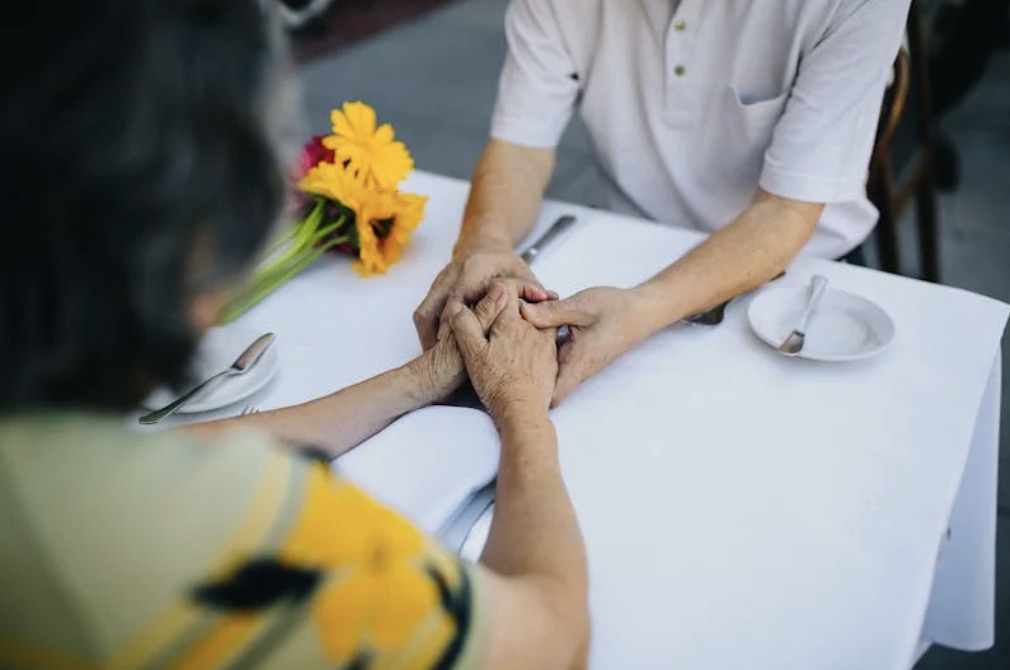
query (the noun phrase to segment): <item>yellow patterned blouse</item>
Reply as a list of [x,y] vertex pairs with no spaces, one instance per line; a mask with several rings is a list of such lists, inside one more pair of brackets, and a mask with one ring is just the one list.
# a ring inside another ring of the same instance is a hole
[[238,432],[210,446],[178,434],[136,434],[124,428],[120,420],[48,415],[0,421],[0,669],[191,668],[392,669],[474,668],[479,665],[485,618],[479,574],[396,515],[330,472],[327,466],[279,449],[259,434]]

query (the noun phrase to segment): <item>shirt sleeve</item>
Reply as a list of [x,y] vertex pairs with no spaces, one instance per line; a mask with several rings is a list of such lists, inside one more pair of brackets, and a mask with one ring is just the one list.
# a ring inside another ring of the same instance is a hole
[[506,13],[505,30],[508,46],[506,60],[500,77],[498,97],[491,123],[491,134],[493,138],[525,146],[550,149],[556,146],[572,114],[579,92],[577,69],[567,49],[551,3],[540,0],[512,0]]
[[902,38],[910,0],[847,0],[841,2],[820,40],[803,57],[783,115],[775,129],[772,142],[765,155],[760,186],[770,193],[802,201],[829,203],[856,199],[865,191],[865,182],[885,86]]

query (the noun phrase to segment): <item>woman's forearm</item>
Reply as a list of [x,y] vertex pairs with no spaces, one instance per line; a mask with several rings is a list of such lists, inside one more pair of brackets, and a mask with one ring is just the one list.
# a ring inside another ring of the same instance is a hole
[[408,364],[315,400],[289,407],[235,418],[188,426],[183,430],[199,436],[213,436],[238,426],[253,427],[266,431],[282,442],[295,446],[313,447],[335,457],[354,447],[389,425],[392,421],[406,413],[430,404],[432,399]]
[[495,512],[488,540],[481,558],[483,564],[503,576],[532,579],[549,591],[556,606],[573,617],[585,612],[587,599],[587,567],[584,546],[574,510],[561,475],[555,430],[544,410],[508,414],[498,420],[503,445],[497,483]]

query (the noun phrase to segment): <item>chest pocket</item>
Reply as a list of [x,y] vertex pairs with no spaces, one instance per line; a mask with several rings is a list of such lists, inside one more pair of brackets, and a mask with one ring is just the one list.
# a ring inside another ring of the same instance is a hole
[[744,101],[734,86],[728,85],[712,93],[701,128],[700,138],[706,171],[698,177],[706,190],[723,198],[734,199],[734,208],[745,205],[757,184],[763,167],[765,154],[771,142],[775,127],[784,112],[788,93],[765,99]]
[[774,97],[755,100],[741,95],[733,85],[727,85],[719,105],[723,128],[735,134],[735,139],[746,141],[750,145],[760,146],[762,153],[771,142],[774,127],[784,112],[788,96],[787,92]]

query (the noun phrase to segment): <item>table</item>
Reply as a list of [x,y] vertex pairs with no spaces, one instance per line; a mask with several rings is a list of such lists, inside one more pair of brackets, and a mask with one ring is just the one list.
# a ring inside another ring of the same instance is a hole
[[[730,304],[725,322],[716,328],[676,325],[658,334],[587,383],[552,415],[558,427],[563,471],[586,538],[590,562],[593,668],[908,668],[930,642],[980,650],[993,644],[994,547],[1000,378],[999,344],[1008,314],[1007,306],[973,294],[836,263],[800,258],[781,281],[803,283],[815,272],[827,275],[835,286],[869,297],[886,307],[895,319],[898,334],[893,348],[874,360],[841,365],[782,358],[757,340],[746,327],[746,296]],[[402,261],[383,277],[362,280],[339,258],[318,263],[241,319],[243,325],[277,332],[283,371],[252,401],[263,409],[307,400],[406,361],[419,351],[409,316],[448,257],[468,191],[466,183],[416,171],[405,188],[431,196],[427,217]],[[538,230],[562,213],[574,213],[580,221],[566,237],[544,251],[534,268],[545,284],[565,295],[596,282],[630,286],[698,243],[699,236],[576,206],[547,203]],[[451,517],[439,475],[449,461],[435,462],[427,473],[376,458],[366,480],[431,532]],[[476,436],[493,430],[486,418],[460,410],[461,434]],[[400,488],[407,479],[420,484],[408,502]],[[470,444],[446,446],[462,456]]]

